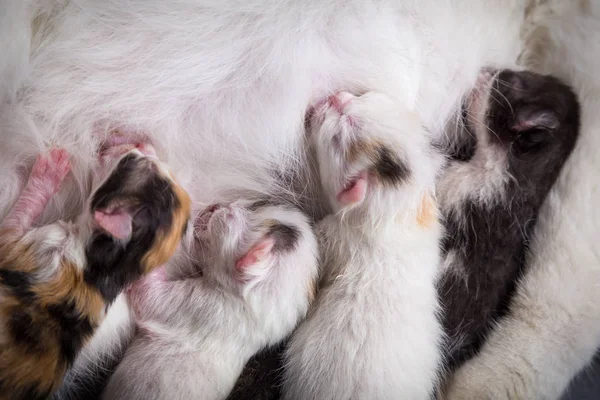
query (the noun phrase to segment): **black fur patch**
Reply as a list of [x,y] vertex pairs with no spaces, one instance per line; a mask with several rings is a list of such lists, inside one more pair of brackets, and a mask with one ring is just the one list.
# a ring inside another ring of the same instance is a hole
[[446,236],[443,242],[444,253],[453,250],[462,270],[455,275],[451,272],[444,275],[440,280],[438,289],[444,311],[442,322],[446,332],[452,342],[450,346],[451,351],[448,356],[448,367],[453,368],[465,361],[476,353],[494,322],[507,313],[508,301],[512,296],[516,282],[520,276],[523,268],[522,262],[526,248],[521,224],[526,222],[531,225],[537,210],[530,205],[521,204],[515,199],[513,211],[504,204],[489,209],[471,202],[466,202],[460,221],[452,217],[448,218],[446,224]]
[[31,289],[34,283],[31,275],[25,272],[19,271],[0,269],[0,281],[2,285],[9,289],[14,296],[24,303],[30,303],[34,296],[34,294]]
[[[442,276],[438,284],[438,292],[444,309],[443,324],[449,339],[448,367],[453,370],[477,353],[496,321],[510,311],[509,305],[517,283],[527,267],[524,263],[528,242],[532,234],[540,208],[574,147],[579,133],[579,106],[576,96],[568,87],[552,77],[525,72],[505,71],[501,72],[493,83],[492,98],[486,112],[486,133],[495,151],[506,153],[507,173],[513,177],[501,190],[489,206],[465,200],[460,213],[445,216],[447,233],[442,245],[445,253],[453,252],[456,271],[452,269]],[[547,114],[559,122],[552,127],[535,125],[535,116]],[[472,144],[472,134],[465,130],[460,138],[465,142],[457,147],[473,148],[477,152],[477,143]],[[453,163],[469,162],[471,157],[454,157]]]
[[128,204],[133,218],[132,236],[126,244],[99,230],[93,236],[86,249],[88,265],[85,272],[85,280],[97,288],[107,302],[112,302],[125,286],[140,277],[143,272],[141,262],[143,258],[153,246],[158,231],[168,231],[173,221],[173,214],[180,204],[170,181],[161,175],[152,161],[145,158],[130,154],[124,157],[108,179],[92,196],[91,211],[105,208],[111,204]]
[[289,225],[277,224],[272,226],[271,226],[267,234],[275,240],[274,251],[284,252],[288,252],[294,250],[297,244],[301,234],[299,230],[295,227]]
[[73,361],[85,342],[86,339],[92,335],[94,328],[87,317],[81,314],[76,308],[74,302],[63,302],[63,303],[51,305],[47,307],[47,312],[57,323],[59,329],[58,336],[61,348],[61,352],[68,366],[72,365]]
[[34,385],[24,386],[20,386],[17,388],[7,388],[4,382],[0,381],[0,393],[11,393],[10,400],[43,400],[47,399],[50,394],[49,391],[40,392],[38,387]]
[[275,400],[280,399],[282,395],[281,390],[284,351],[286,347],[287,340],[273,348],[264,350],[250,359],[246,365],[233,390],[227,398],[227,400]]
[[270,199],[266,198],[255,201],[246,208],[251,212],[255,212],[265,207],[272,206],[276,206],[281,204]]
[[40,353],[45,351],[44,341],[42,340],[43,331],[46,327],[39,324],[33,324],[33,319],[27,311],[22,309],[17,309],[12,312],[8,321],[7,322],[7,327],[12,337],[15,339],[15,343],[22,345],[27,352],[34,353]]
[[381,179],[382,183],[394,186],[400,184],[409,178],[411,173],[409,168],[405,162],[401,160],[385,146],[380,146],[377,150],[376,162],[374,168],[376,173]]

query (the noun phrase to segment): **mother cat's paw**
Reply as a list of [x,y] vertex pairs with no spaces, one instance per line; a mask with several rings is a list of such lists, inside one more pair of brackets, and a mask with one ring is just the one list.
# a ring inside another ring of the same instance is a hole
[[443,390],[443,394],[439,399],[444,400],[527,400],[532,398],[524,390],[526,386],[525,377],[513,372],[508,364],[497,362],[488,358],[483,359],[477,356],[455,372],[448,381]]

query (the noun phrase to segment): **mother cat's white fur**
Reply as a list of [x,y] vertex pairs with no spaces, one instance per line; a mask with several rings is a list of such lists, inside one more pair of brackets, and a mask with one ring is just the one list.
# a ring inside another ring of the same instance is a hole
[[543,73],[555,74],[573,86],[580,99],[582,110],[582,125],[578,143],[542,209],[531,249],[529,272],[519,287],[510,308],[510,314],[489,337],[480,354],[459,370],[451,381],[447,398],[451,400],[476,399],[556,399],[560,396],[576,373],[589,363],[600,343],[600,255],[597,244],[597,238],[600,231],[600,215],[597,209],[600,199],[598,184],[600,133],[600,81],[597,74],[600,69],[600,4],[592,2],[572,2],[550,1],[530,15],[526,33],[528,47],[522,61]]
[[[296,152],[307,104],[315,98],[338,88],[379,90],[391,94],[411,108],[416,108],[431,128],[441,126],[459,96],[469,87],[483,63],[512,63],[518,51],[518,30],[523,8],[516,0],[480,2],[464,0],[424,1],[300,0],[178,0],[174,1],[142,0],[15,1],[0,0],[4,12],[0,24],[5,29],[8,20],[14,28],[0,39],[0,49],[13,49],[0,65],[1,98],[14,100],[0,117],[0,145],[7,150],[0,163],[1,219],[21,184],[14,169],[44,145],[41,140],[56,142],[79,158],[76,163],[84,168],[96,147],[92,135],[117,126],[147,131],[184,184],[198,201],[209,202],[221,196],[221,189],[232,186],[263,191],[273,189],[276,183],[265,174],[267,167],[296,167]],[[31,143],[15,143],[13,135],[32,136]],[[24,64],[23,52],[30,47],[30,61]]]
[[[483,64],[512,65],[519,50],[518,29],[528,0],[480,1],[462,0],[302,1],[296,0],[198,1],[118,0],[0,1],[0,98],[3,102],[0,113],[0,219],[7,213],[27,175],[18,171],[52,140],[79,157],[75,173],[80,178],[48,209],[47,220],[74,212],[77,189],[85,189],[84,170],[94,150],[93,130],[102,131],[106,122],[147,130],[159,141],[170,163],[198,201],[211,202],[230,186],[272,191],[275,183],[263,174],[268,165],[295,166],[295,150],[307,102],[329,89],[365,87],[395,93],[410,107],[416,107],[433,130],[442,123]],[[543,311],[547,306],[543,293],[550,293],[558,308],[587,310],[596,292],[576,291],[579,300],[557,296],[568,282],[571,288],[596,286],[598,255],[587,255],[597,232],[595,177],[597,96],[593,80],[597,70],[594,34],[576,19],[571,23],[583,33],[557,32],[560,43],[574,45],[570,52],[558,52],[555,73],[569,66],[578,67],[566,74],[580,80],[577,86],[585,96],[582,140],[569,163],[538,229],[546,240],[537,263],[541,276],[555,276],[542,268],[548,259],[566,266],[556,283],[561,282],[560,290],[531,278]],[[580,329],[556,319],[554,328],[573,329],[577,335],[587,331],[578,350],[547,363],[549,354],[561,346],[553,346],[543,358],[538,378],[531,381],[532,390],[542,390],[550,396],[561,391],[572,374],[586,362],[597,342],[597,313],[583,313]],[[481,386],[496,381],[499,388],[512,387],[511,365],[489,379],[482,375]],[[560,245],[550,238],[555,228],[569,239]],[[409,6],[419,4],[416,12],[401,12],[401,5]],[[576,7],[591,2],[573,1],[564,7]],[[579,228],[577,234],[570,234],[568,226]]]

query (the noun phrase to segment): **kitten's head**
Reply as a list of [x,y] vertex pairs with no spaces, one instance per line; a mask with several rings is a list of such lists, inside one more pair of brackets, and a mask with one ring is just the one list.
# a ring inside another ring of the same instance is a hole
[[553,77],[541,75],[526,71],[503,70],[498,72],[490,70],[484,70],[479,79],[478,86],[471,94],[466,106],[467,125],[471,131],[475,133],[479,145],[487,147],[498,153],[506,154],[505,160],[508,172],[522,184],[526,182],[544,186],[544,182],[552,183],[556,174],[573,148],[579,131],[579,106],[576,96],[569,87]]
[[[371,210],[380,215],[398,212],[403,200],[414,201],[410,193],[424,194],[433,187],[439,163],[430,146],[430,139],[416,114],[404,109],[387,96],[379,93],[370,92],[357,97],[343,91],[316,105],[309,116],[308,127],[309,140],[316,154],[322,186],[334,211],[354,209]],[[414,185],[422,186],[416,191]]]
[[153,146],[147,143],[118,143],[101,150],[98,169],[96,173],[93,193],[90,197],[88,207],[91,232],[86,251],[88,265],[86,276],[100,286],[106,297],[112,300],[123,285],[143,274],[165,263],[175,252],[189,221],[191,204],[190,198],[172,177],[166,165],[157,158]]
[[[264,312],[279,307],[289,316],[296,318],[305,313],[315,293],[318,253],[316,240],[312,229],[305,215],[293,207],[260,201],[253,202],[244,200],[225,205],[212,206],[200,213],[195,222],[194,233],[196,238],[195,251],[201,265],[203,277],[212,281],[226,290],[239,294],[256,312]],[[272,318],[285,318],[278,313]]]

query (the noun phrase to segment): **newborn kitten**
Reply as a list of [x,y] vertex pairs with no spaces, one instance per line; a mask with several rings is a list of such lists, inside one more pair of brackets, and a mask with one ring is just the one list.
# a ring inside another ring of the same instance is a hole
[[56,390],[82,347],[102,322],[107,308],[124,287],[143,274],[166,262],[177,246],[189,217],[190,201],[187,195],[171,178],[165,166],[157,160],[151,146],[123,144],[105,148],[100,158],[100,168],[96,172],[94,190],[84,211],[73,224],[61,221],[46,226],[34,227],[50,199],[59,189],[70,168],[69,157],[65,150],[54,149],[49,154],[38,156],[26,186],[9,214],[0,226],[0,290],[2,317],[0,328],[0,398],[21,399],[44,399]]
[[120,293],[107,311],[106,316],[99,327],[77,356],[72,366],[65,375],[61,386],[50,399],[54,400],[78,400],[82,399],[91,400],[99,399],[109,378],[121,359],[135,332],[135,323],[127,300],[126,293]]
[[304,317],[315,294],[318,255],[316,239],[305,215],[295,208],[263,202],[238,201],[227,206],[214,206],[201,213],[196,220],[194,238],[186,252],[196,258],[181,264],[171,265],[169,270],[162,268],[134,286],[130,294],[138,330],[135,338],[110,380],[104,394],[105,399],[223,399],[227,397],[247,361],[264,347],[276,344],[290,334],[300,320]]
[[310,141],[316,152],[322,186],[335,213],[326,217],[318,225],[317,233],[320,245],[323,269],[322,287],[315,308],[292,337],[287,351],[284,375],[284,398],[305,400],[356,399],[427,399],[432,393],[440,361],[441,327],[437,318],[438,304],[435,288],[435,278],[440,263],[439,250],[441,227],[433,194],[437,172],[442,160],[433,151],[418,117],[381,94],[371,92],[357,98],[345,92],[332,97],[324,104],[318,105],[310,121]]
[[449,337],[448,366],[453,370],[477,352],[495,321],[504,314],[517,281],[523,271],[528,239],[532,234],[539,209],[575,144],[579,129],[579,106],[575,94],[557,79],[528,72],[486,70],[481,73],[477,86],[466,101],[464,111],[464,127],[451,134],[449,146],[452,158],[437,187],[437,193],[446,222],[447,234],[443,242],[445,257],[445,268],[438,287],[444,310],[443,325]]

